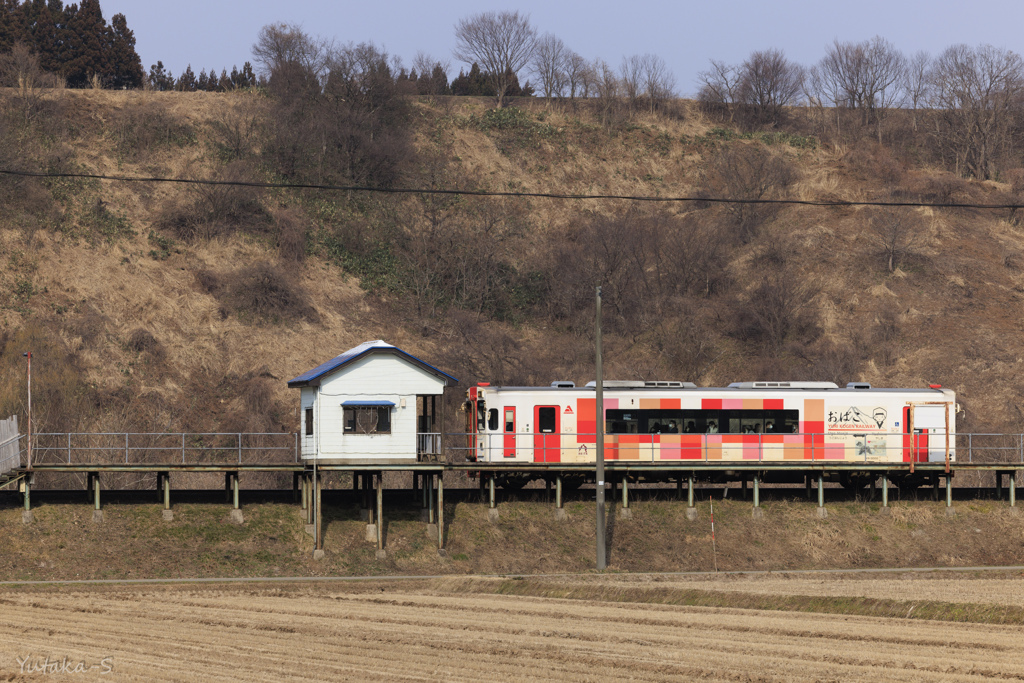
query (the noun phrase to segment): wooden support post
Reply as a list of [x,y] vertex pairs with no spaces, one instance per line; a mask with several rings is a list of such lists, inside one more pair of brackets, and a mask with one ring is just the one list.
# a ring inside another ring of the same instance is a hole
[[819,473],[818,478],[818,507],[820,508],[824,507],[824,488],[823,486],[824,482],[823,473]]
[[316,540],[315,546],[315,550],[321,550],[323,549],[322,498],[322,475],[317,473],[314,484],[315,488],[315,497],[314,501],[315,517],[314,523],[316,524],[315,536]]
[[489,478],[489,507],[493,509],[496,507],[495,475],[494,477],[493,473]]
[[760,507],[759,502],[759,475],[755,473],[753,477],[753,506],[756,508]]
[[437,480],[437,506],[438,520],[437,524],[438,542],[438,549],[441,550],[444,546],[444,511],[443,507],[444,503],[443,473],[438,475]]
[[888,497],[889,481],[887,473],[882,477],[882,504],[883,508],[888,508]]
[[694,508],[694,500],[695,496],[694,485],[694,476],[692,472],[691,472],[688,478],[688,508]]
[[307,503],[307,524],[314,524],[316,520],[316,509],[315,488],[316,484],[315,475],[307,475],[307,484],[306,482],[308,500]]
[[234,509],[239,509],[239,476],[237,471],[232,474],[232,500]]
[[163,498],[164,510],[171,510],[170,499],[170,493],[171,489],[169,477],[169,472],[163,474],[162,480],[163,486]]
[[301,503],[301,510],[306,512],[308,504],[308,495],[307,478],[304,472],[300,474]]
[[624,474],[622,478],[622,505],[623,509],[629,509],[628,482],[628,476]]
[[376,520],[377,542],[377,550],[383,550],[383,471],[377,474],[376,499]]
[[1015,507],[1016,501],[1016,470],[1011,475],[1010,479],[1009,492],[1009,499],[1011,507]]
[[560,510],[563,506],[563,486],[562,475],[558,474],[556,477],[556,508]]
[[429,477],[430,488],[428,490],[428,524],[435,524],[434,496],[434,483],[435,475],[431,474]]

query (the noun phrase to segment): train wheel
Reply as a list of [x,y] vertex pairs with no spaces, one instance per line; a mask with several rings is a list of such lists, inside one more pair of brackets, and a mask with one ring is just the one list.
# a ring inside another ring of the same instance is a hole
[[840,473],[840,484],[847,490],[858,491],[863,489],[870,484],[872,480],[876,478],[871,475],[846,473]]

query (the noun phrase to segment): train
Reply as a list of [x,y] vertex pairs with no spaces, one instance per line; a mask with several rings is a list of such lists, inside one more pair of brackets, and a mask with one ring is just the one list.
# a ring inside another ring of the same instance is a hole
[[[933,384],[925,388],[876,388],[866,382],[852,382],[841,388],[833,382],[737,382],[724,387],[701,387],[681,381],[604,381],[604,459],[679,469],[690,463],[763,462],[770,471],[772,463],[868,463],[955,462],[956,416],[959,410],[953,390]],[[501,386],[480,383],[468,389],[464,405],[470,460],[489,463],[594,463],[597,457],[596,381],[581,387],[570,381],[556,381],[545,387]],[[531,476],[522,474],[503,477],[505,486],[523,485]],[[864,483],[847,475],[845,483]]]

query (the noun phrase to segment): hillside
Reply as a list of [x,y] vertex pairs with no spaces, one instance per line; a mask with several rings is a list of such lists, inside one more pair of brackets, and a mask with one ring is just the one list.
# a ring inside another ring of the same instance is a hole
[[[1024,240],[1016,216],[1004,211],[917,208],[895,211],[856,207],[770,206],[403,195],[2,176],[0,193],[7,208],[0,222],[0,415],[24,412],[24,350],[34,350],[34,408],[41,431],[292,431],[297,429],[297,400],[284,381],[366,339],[385,339],[435,363],[467,384],[479,381],[537,383],[592,379],[592,286],[606,287],[606,377],[683,379],[707,385],[758,379],[858,380],[884,386],[951,385],[964,409],[959,431],[1021,431],[1021,294],[1024,290]],[[881,146],[872,134],[843,139],[826,136],[810,111],[793,111],[784,127],[769,132],[737,129],[682,101],[668,114],[621,117],[533,100],[499,111],[472,97],[408,100],[383,134],[320,154],[310,140],[342,140],[335,118],[288,110],[268,96],[252,93],[59,91],[42,93],[3,92],[0,168],[135,176],[591,194],[996,203],[1019,196],[1015,184],[957,178],[917,139],[899,135]]]

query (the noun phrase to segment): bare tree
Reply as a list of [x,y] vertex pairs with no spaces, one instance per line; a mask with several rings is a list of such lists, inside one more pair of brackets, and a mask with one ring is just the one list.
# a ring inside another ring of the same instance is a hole
[[725,146],[708,164],[705,172],[703,193],[707,196],[724,196],[748,202],[721,204],[718,209],[723,215],[723,223],[732,228],[737,238],[744,243],[749,243],[758,233],[763,225],[773,219],[778,211],[779,205],[757,201],[783,198],[795,179],[792,167],[782,158],[772,154],[764,146]]
[[620,81],[622,93],[628,102],[630,115],[638,109],[643,89],[642,79],[643,75],[643,58],[639,55],[624,57],[620,69]]
[[566,47],[561,39],[548,32],[538,40],[532,61],[533,72],[537,75],[540,81],[543,96],[548,99],[562,96],[568,83],[568,61],[571,53]]
[[536,30],[530,23],[528,15],[522,15],[518,12],[491,12],[477,14],[459,21],[455,26],[456,46],[453,56],[468,64],[477,63],[495,88],[497,105],[500,109],[504,104],[505,95],[523,68],[528,64],[534,53],[537,40]]
[[585,98],[590,96],[594,79],[592,70],[589,63],[578,53],[570,51],[565,61],[565,76],[570,100],[575,101],[576,96]]
[[957,173],[968,173],[981,180],[992,178],[995,161],[1000,151],[1011,143],[1012,123],[1024,100],[1024,62],[1018,54],[1010,50],[984,45],[974,48],[962,44],[948,48],[936,61],[933,72],[934,105],[942,110],[942,133],[952,147]]
[[834,41],[812,75],[816,96],[823,100],[831,101],[837,108],[850,108],[861,112],[861,125],[876,123],[880,141],[882,132],[882,120],[887,110],[899,104],[902,93],[901,86],[905,81],[906,59],[893,45],[879,35],[868,41],[854,43]]
[[704,104],[722,106],[728,111],[730,124],[734,120],[735,106],[739,101],[742,78],[742,71],[739,66],[727,64],[721,61],[710,60],[711,68],[698,74],[698,80],[700,84],[698,99]]
[[615,72],[607,63],[600,59],[596,59],[592,64],[591,69],[594,75],[594,91],[597,95],[602,124],[606,126],[610,124],[622,92],[622,84]]
[[647,54],[641,58],[641,81],[643,85],[644,94],[648,101],[649,111],[653,114],[656,108],[661,106],[669,99],[675,95],[675,78],[665,62],[659,55]]
[[917,131],[917,115],[919,107],[928,100],[930,93],[930,71],[932,67],[932,58],[926,51],[919,51],[907,60],[903,86],[905,94],[905,101],[911,106],[913,130]]
[[265,25],[260,31],[252,48],[253,55],[262,75],[269,79],[272,89],[281,90],[297,90],[297,85],[307,88],[321,87],[325,81],[334,46],[330,41],[312,36],[304,32],[301,27],[293,24],[278,23]]
[[413,59],[412,69],[419,74],[417,86],[420,95],[444,95],[448,85],[448,72],[450,68],[450,62],[446,60],[441,61],[426,53],[419,51]]
[[888,270],[891,274],[911,252],[921,235],[921,226],[919,217],[905,209],[886,208],[874,212],[869,216],[870,227],[882,251],[887,263]]
[[800,93],[804,76],[802,67],[786,58],[782,50],[774,49],[753,52],[740,68],[740,80],[738,86],[740,100],[751,107],[758,124],[778,124],[783,108],[794,102]]

